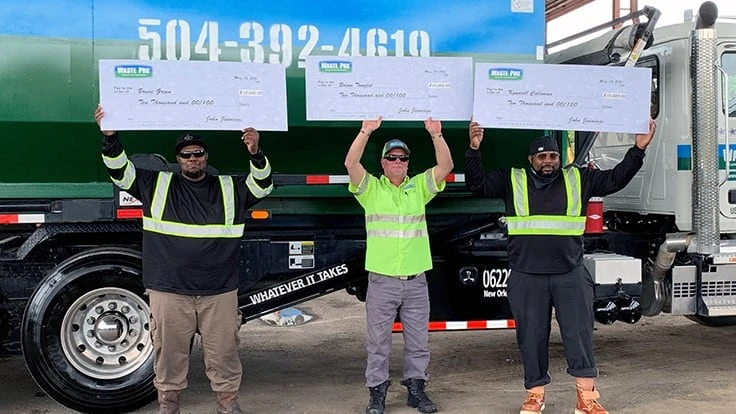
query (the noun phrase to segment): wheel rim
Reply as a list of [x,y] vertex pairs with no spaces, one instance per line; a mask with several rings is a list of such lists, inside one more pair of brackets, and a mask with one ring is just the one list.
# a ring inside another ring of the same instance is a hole
[[74,367],[84,374],[97,379],[113,379],[125,376],[136,370],[147,361],[153,350],[150,332],[149,308],[143,299],[129,290],[113,287],[105,287],[88,292],[75,301],[69,308],[64,316],[61,327],[61,336],[63,352]]

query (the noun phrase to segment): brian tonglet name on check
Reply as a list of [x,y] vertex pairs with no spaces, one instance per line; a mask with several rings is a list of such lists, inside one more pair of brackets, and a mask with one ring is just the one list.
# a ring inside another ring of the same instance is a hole
[[460,57],[342,57],[307,56],[305,77],[308,120],[354,120],[371,119],[380,116],[387,120],[423,120],[429,117],[445,120],[466,120],[470,117],[472,105],[472,59]]

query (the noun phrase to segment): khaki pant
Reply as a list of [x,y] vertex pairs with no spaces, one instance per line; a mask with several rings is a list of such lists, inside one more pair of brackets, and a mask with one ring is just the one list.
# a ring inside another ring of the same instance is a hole
[[198,331],[202,338],[203,359],[212,390],[216,392],[239,392],[242,375],[242,367],[238,352],[239,339],[238,334],[241,323],[241,317],[237,307],[237,290],[210,296],[191,296],[148,290],[151,314],[151,332],[155,355],[154,370],[155,374],[154,385],[158,391],[178,391],[186,389],[191,345],[194,334]]

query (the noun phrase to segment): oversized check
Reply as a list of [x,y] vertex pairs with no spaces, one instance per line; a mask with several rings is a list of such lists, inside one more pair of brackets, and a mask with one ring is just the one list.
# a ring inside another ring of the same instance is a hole
[[461,57],[341,57],[307,56],[305,69],[307,120],[353,120],[374,119],[381,115],[385,120],[424,120],[430,117],[440,120],[469,120],[472,107],[472,58]]
[[648,122],[650,118],[650,100],[651,74],[649,68],[587,66],[578,65],[477,63],[475,67],[474,99],[473,112],[475,120],[485,127],[619,132],[624,133],[644,133],[648,131]]
[[99,60],[100,103],[105,112],[101,127],[105,130],[241,130],[246,127],[253,127],[260,130],[286,131],[288,126],[286,99],[285,69],[283,65],[229,62],[180,61]]

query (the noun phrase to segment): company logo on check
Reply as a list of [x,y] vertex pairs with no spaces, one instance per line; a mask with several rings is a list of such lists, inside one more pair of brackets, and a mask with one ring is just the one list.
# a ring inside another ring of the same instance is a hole
[[319,68],[320,72],[343,72],[347,73],[352,71],[352,62],[348,61],[319,61]]
[[521,80],[523,77],[523,69],[513,68],[490,68],[488,73],[489,79],[494,80]]
[[114,67],[115,75],[117,77],[153,77],[153,67],[145,65],[118,65]]

